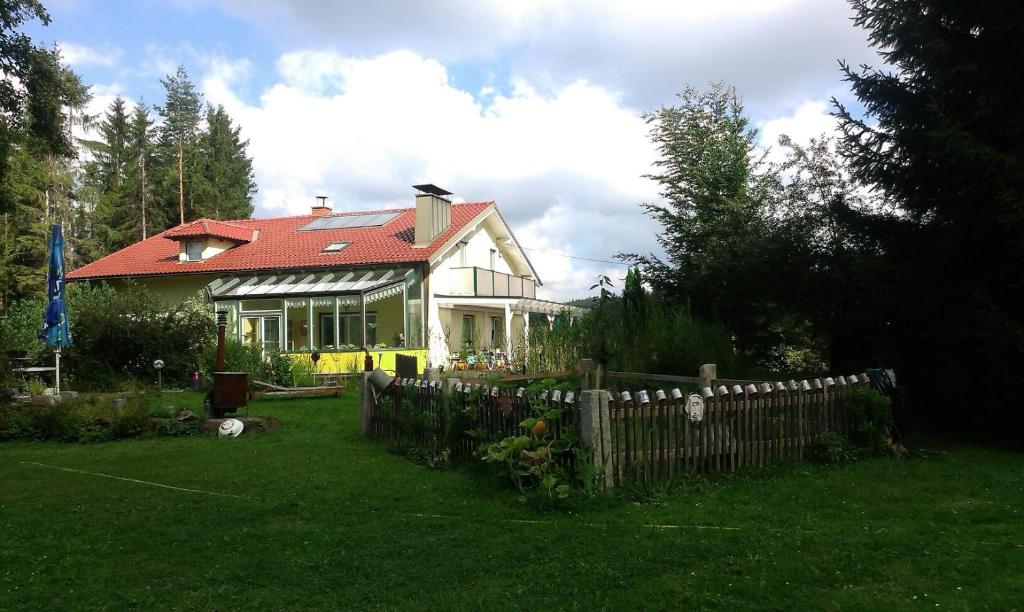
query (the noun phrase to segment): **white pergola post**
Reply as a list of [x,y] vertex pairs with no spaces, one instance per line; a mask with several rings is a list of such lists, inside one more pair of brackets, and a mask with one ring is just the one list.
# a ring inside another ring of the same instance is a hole
[[314,325],[313,320],[313,304],[314,298],[310,296],[307,300],[307,334],[308,346],[310,350],[315,350],[315,346],[313,342]]
[[361,347],[368,348],[366,344],[366,314],[365,293],[360,292],[359,296],[360,304],[360,310],[361,324],[360,329]]
[[[282,298],[282,329],[281,333],[282,343],[282,351],[287,352],[290,350],[288,324],[288,302],[287,298]],[[241,335],[241,328],[239,332]]]
[[512,320],[511,304],[506,303],[504,306],[504,334],[502,350],[508,353],[511,346]]
[[333,343],[336,350],[340,345],[340,298],[336,294],[334,297],[334,341]]
[[402,335],[403,339],[403,348],[409,345],[408,328],[408,285],[406,281],[403,281],[402,288],[403,323],[403,331]]

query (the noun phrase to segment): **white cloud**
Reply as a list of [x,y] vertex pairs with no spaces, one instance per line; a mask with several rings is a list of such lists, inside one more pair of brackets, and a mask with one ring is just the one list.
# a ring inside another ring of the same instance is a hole
[[583,0],[439,0],[431,3],[394,0],[360,3],[320,0],[230,0],[223,7],[248,21],[286,49],[298,44],[328,48],[351,56],[383,53],[396,49],[411,49],[450,65],[489,65],[496,60],[511,74],[526,78],[536,87],[552,91],[580,78],[625,93],[628,105],[641,109],[671,101],[671,95],[688,84],[698,86],[721,80],[731,84],[770,114],[804,97],[821,95],[823,87],[841,82],[837,59],[846,59],[853,65],[880,62],[868,45],[865,32],[852,26],[848,0],[731,0],[723,3],[704,0],[633,0],[626,2]]
[[64,41],[58,44],[63,62],[73,67],[92,66],[114,66],[119,60],[122,54],[121,48],[113,47],[96,48]]
[[830,110],[829,103],[821,100],[807,100],[802,103],[790,114],[759,122],[758,127],[762,146],[769,149],[769,161],[781,161],[783,157],[782,149],[778,145],[779,136],[788,135],[796,144],[807,145],[812,138],[838,135],[838,120],[829,114]]
[[405,50],[362,59],[321,51],[301,51],[283,55],[277,63],[280,78],[262,92],[256,104],[248,104],[238,94],[248,67],[225,60],[210,62],[199,83],[210,102],[224,104],[249,140],[259,188],[257,215],[306,212],[317,193],[328,193],[336,210],[412,205],[412,183],[431,182],[450,188],[466,200],[495,199],[535,261],[549,297],[566,298],[584,295],[598,272],[621,271],[618,267],[563,258],[551,252],[608,260],[618,251],[651,249],[654,229],[636,204],[657,197],[652,183],[641,178],[655,157],[643,119],[622,105],[619,94],[580,80],[548,93],[540,93],[529,83],[520,79],[508,94],[491,93],[482,100],[452,85],[445,65]]

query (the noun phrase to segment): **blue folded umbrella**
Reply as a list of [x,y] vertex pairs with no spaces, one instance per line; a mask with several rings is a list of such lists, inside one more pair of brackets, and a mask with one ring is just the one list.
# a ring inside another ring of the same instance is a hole
[[43,324],[38,336],[51,347],[68,347],[71,343],[65,300],[64,257],[64,243],[60,224],[53,224],[49,247],[48,288],[48,302]]

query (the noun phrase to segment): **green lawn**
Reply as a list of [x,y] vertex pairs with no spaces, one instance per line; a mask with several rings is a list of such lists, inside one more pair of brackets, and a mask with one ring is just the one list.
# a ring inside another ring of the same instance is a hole
[[[357,608],[486,609],[502,608],[1021,609],[1024,604],[1024,461],[1020,455],[985,448],[957,447],[932,460],[872,461],[841,467],[795,466],[754,478],[692,484],[637,503],[625,497],[588,502],[571,513],[534,510],[476,470],[429,471],[387,452],[385,445],[359,437],[355,399],[256,402],[251,411],[280,417],[281,430],[227,440],[208,437],[151,439],[88,445],[8,443],[0,447],[0,609],[322,609]],[[43,467],[36,463],[222,494],[211,495]]]

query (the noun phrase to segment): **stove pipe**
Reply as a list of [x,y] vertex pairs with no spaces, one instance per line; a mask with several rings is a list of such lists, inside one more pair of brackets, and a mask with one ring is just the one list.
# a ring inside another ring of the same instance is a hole
[[225,365],[225,359],[224,355],[225,347],[225,335],[227,320],[227,311],[217,311],[217,324],[218,332],[215,371],[220,372],[224,371]]

